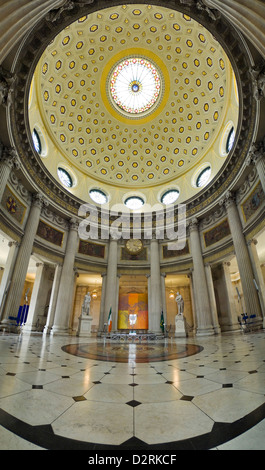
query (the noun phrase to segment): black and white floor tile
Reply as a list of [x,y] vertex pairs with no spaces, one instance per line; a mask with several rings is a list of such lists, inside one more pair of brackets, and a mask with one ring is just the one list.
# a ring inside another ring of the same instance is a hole
[[[43,336],[39,334],[21,335],[0,334],[0,450],[125,450],[164,451],[187,450],[265,450],[265,331],[254,333],[244,334],[240,333],[211,337],[180,339],[170,338],[156,343],[134,344],[123,344],[104,342],[95,338],[57,337]],[[159,350],[167,351],[159,357]]]

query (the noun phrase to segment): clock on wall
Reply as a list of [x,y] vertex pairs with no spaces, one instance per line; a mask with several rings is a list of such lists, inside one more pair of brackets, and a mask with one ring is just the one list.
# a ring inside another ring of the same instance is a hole
[[134,255],[140,253],[143,248],[143,244],[141,240],[139,239],[130,239],[128,240],[127,240],[125,245],[126,249],[130,254]]

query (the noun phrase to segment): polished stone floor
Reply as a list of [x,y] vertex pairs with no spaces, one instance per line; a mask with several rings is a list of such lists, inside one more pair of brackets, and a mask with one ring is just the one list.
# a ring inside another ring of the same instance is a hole
[[226,334],[221,336],[180,339],[171,338],[139,344],[104,341],[94,338],[56,337],[28,334],[15,335],[4,333],[0,334],[0,450],[115,450],[173,451],[178,450],[265,450],[265,331],[253,333]]

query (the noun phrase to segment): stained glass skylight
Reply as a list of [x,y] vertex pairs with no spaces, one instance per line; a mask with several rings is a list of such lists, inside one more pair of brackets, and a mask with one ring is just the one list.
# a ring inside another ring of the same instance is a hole
[[155,66],[150,62],[143,58],[129,58],[119,63],[115,68],[110,79],[110,90],[113,101],[120,109],[132,115],[135,114],[140,114],[145,112],[153,107],[159,98],[161,91],[161,81],[159,73]]

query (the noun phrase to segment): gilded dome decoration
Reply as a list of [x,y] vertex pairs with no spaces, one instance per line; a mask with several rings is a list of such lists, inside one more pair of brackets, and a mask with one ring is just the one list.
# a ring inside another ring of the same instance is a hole
[[236,82],[231,64],[222,46],[206,28],[186,14],[160,6],[136,4],[113,6],[87,15],[68,25],[52,40],[42,55],[36,68],[32,82],[29,115],[31,128],[37,122],[45,138],[49,152],[43,161],[55,179],[57,166],[63,161],[75,175],[78,183],[71,191],[82,200],[87,200],[89,189],[96,184],[109,195],[112,202],[120,202],[128,190],[138,187],[147,203],[153,204],[158,201],[158,194],[165,192],[172,183],[177,185],[179,192],[178,201],[186,201],[199,190],[191,184],[194,173],[206,160],[211,162],[211,179],[217,174],[225,161],[219,150],[222,131],[228,120],[233,122],[233,128],[237,129],[238,109]]

